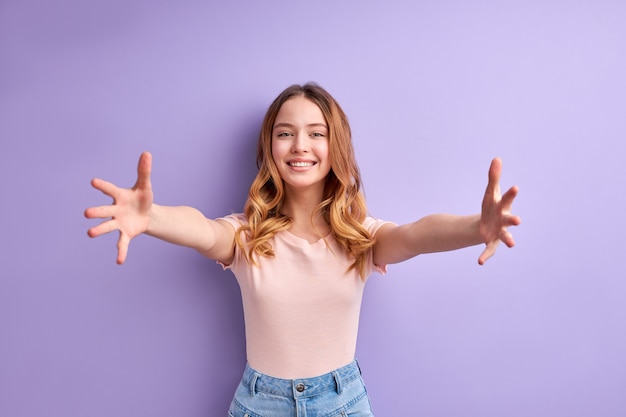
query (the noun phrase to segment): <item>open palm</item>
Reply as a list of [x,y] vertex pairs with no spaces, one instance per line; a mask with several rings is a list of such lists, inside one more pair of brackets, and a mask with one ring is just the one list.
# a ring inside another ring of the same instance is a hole
[[509,189],[504,195],[501,195],[500,184],[500,180],[502,168],[502,162],[499,158],[495,158],[491,164],[489,172],[489,180],[482,203],[482,209],[480,223],[480,233],[486,246],[479,258],[478,262],[482,265],[495,253],[498,245],[501,241],[508,247],[512,247],[516,244],[511,234],[508,230],[508,226],[518,226],[521,222],[520,217],[511,214],[511,210],[513,202],[518,193],[518,187],[514,186]]
[[150,178],[152,158],[150,153],[144,152],[140,157],[137,170],[138,175],[135,185],[129,189],[122,188],[101,179],[92,179],[91,185],[113,199],[113,203],[109,205],[87,208],[85,212],[85,217],[107,219],[98,225],[89,229],[87,234],[91,237],[97,237],[115,230],[119,231],[117,264],[122,264],[126,259],[130,242],[133,238],[147,230],[150,222],[150,215],[153,202],[153,195]]

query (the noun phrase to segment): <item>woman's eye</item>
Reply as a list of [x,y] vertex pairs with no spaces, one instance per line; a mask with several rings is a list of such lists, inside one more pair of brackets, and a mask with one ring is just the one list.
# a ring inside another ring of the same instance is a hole
[[317,137],[324,137],[325,135],[323,133],[319,132],[316,132],[312,133],[312,136]]
[[286,137],[291,136],[291,133],[287,132],[282,132],[277,135],[279,137]]

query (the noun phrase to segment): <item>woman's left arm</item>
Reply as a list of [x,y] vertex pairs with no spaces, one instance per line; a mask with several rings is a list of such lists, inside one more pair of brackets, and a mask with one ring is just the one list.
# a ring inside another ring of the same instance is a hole
[[495,252],[501,241],[508,247],[513,247],[515,243],[507,227],[520,225],[521,219],[517,216],[511,214],[511,208],[514,200],[518,193],[518,187],[513,186],[502,196],[500,189],[500,179],[502,168],[502,161],[496,157],[491,164],[489,172],[489,179],[483,200],[481,214],[466,216],[443,214],[438,214],[427,216],[415,222],[399,226],[388,224],[381,227],[376,234],[373,252],[375,264],[382,265],[400,262],[421,254],[454,250],[482,243],[487,245],[477,261],[482,266]]

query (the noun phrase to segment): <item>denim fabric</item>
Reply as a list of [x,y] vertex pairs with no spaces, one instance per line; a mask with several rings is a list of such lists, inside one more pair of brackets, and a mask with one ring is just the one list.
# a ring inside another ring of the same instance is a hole
[[229,409],[229,417],[373,417],[368,397],[358,364],[355,359],[351,364],[319,377],[292,380],[276,378],[264,375],[247,366],[241,382],[238,387]]

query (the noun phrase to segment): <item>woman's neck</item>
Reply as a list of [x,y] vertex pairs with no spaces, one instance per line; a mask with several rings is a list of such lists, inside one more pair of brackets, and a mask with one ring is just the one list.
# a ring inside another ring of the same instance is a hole
[[321,202],[323,197],[323,187],[310,187],[306,189],[294,189],[288,186],[285,189],[285,196],[281,211],[295,220],[302,217],[309,221],[310,221],[312,215]]
[[292,233],[313,242],[328,235],[331,229],[321,213],[315,213],[322,200],[322,193],[287,193],[282,207],[281,212],[291,218],[293,222],[289,230]]

